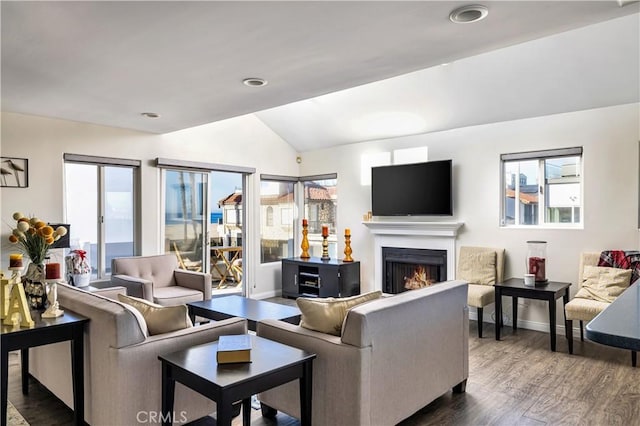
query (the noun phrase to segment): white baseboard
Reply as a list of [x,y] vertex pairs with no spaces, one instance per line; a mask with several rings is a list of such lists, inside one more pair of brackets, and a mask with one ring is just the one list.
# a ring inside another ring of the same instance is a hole
[[[527,329],[540,332],[549,333],[549,322],[541,322],[519,319],[517,323],[518,328]],[[511,312],[511,307],[509,306],[507,315],[507,309],[503,309],[503,321],[505,326],[512,326],[512,322],[510,314]],[[486,314],[483,322],[488,323],[495,324],[495,311],[492,310],[489,319]],[[565,334],[565,325],[556,324],[556,336],[563,335]],[[475,308],[470,307],[469,312],[469,320],[477,320],[477,312]],[[580,330],[579,325],[579,321],[574,321],[574,325],[578,325],[573,327],[573,335],[579,335]]]
[[281,290],[269,290],[271,291],[267,291],[256,293],[252,293],[249,298],[256,299],[264,299],[274,297],[279,297],[283,296]]

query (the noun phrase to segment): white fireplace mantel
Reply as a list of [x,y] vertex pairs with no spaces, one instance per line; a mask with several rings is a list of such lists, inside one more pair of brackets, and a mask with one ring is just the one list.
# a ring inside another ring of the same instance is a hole
[[423,222],[401,221],[367,221],[362,222],[370,231],[374,235],[415,235],[441,237],[456,237],[459,229],[463,226],[463,222]]
[[455,271],[456,241],[459,229],[463,226],[464,222],[429,222],[407,221],[366,221],[362,224],[367,227],[374,237],[374,261],[375,265],[374,284],[374,290],[382,290],[383,285],[382,260],[382,247],[398,247],[422,249],[447,250],[447,279],[455,279]]

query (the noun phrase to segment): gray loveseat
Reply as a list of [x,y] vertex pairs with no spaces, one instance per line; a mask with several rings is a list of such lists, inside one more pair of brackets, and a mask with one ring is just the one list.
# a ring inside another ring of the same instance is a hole
[[[158,355],[217,340],[220,335],[247,333],[246,319],[234,318],[158,335],[149,336],[142,316],[132,308],[104,296],[117,297],[117,293],[126,293],[123,287],[99,290],[102,295],[59,284],[58,295],[61,306],[89,318],[85,331],[85,421],[94,426],[107,425],[111,426],[153,423],[153,418],[157,419],[161,409],[161,363],[158,359]],[[71,374],[70,342],[63,342],[30,349],[29,369],[31,374],[67,405],[73,409]],[[175,401],[176,420],[195,420],[215,411],[215,403],[193,391],[177,383]]]
[[[467,298],[468,284],[464,281],[451,281],[389,297],[385,297],[352,308],[345,318],[341,336],[333,336],[275,320],[265,320],[258,323],[257,335],[318,354],[313,366],[313,396],[312,419],[315,425],[393,425],[408,417],[451,389],[463,392],[468,374],[468,315]],[[265,405],[299,418],[300,412],[298,383],[293,382],[260,394],[260,399]]]

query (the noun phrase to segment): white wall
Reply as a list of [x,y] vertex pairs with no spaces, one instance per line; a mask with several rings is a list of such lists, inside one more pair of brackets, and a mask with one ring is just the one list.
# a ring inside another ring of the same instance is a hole
[[[399,138],[361,143],[303,154],[300,166],[296,163],[296,152],[256,118],[250,115],[161,136],[74,122],[8,113],[2,113],[2,155],[29,158],[29,189],[1,188],[2,241],[0,254],[1,266],[6,268],[9,245],[7,241],[11,213],[16,210],[38,215],[49,222],[63,221],[63,153],[110,156],[143,160],[142,254],[154,254],[162,249],[159,239],[159,172],[151,163],[159,157],[256,167],[257,172],[251,179],[247,197],[256,214],[249,218],[247,245],[255,260],[247,272],[250,291],[255,298],[271,295],[280,290],[280,269],[278,264],[259,266],[259,174],[307,175],[338,172],[338,229],[351,228],[353,255],[361,264],[363,291],[370,290],[374,272],[373,238],[361,223],[363,214],[370,209],[370,187],[360,186],[360,157],[362,153],[428,145],[430,160],[454,159],[455,219],[465,223],[458,241],[459,245],[480,245],[504,247],[507,251],[506,277],[523,274],[527,239],[548,240],[548,275],[552,280],[574,282],[571,293],[575,295],[579,252],[586,250],[638,249],[638,146],[640,138],[640,104],[630,104],[613,107],[477,126]],[[584,146],[585,225],[583,230],[547,230],[505,229],[499,227],[499,154],[504,153],[572,146]],[[541,329],[547,321],[547,308],[542,302],[530,301],[519,309],[525,326]],[[345,248],[340,237],[339,253]],[[562,312],[559,307],[558,318],[561,323]]]
[[[253,167],[257,172],[251,177],[246,197],[255,212],[259,212],[259,173],[287,175],[299,175],[295,151],[252,114],[164,135],[156,135],[83,123],[2,112],[1,155],[29,159],[29,188],[1,188],[1,234],[0,265],[5,269],[8,265],[8,254],[12,249],[7,239],[12,221],[11,214],[16,210],[35,215],[49,222],[64,222],[63,153],[70,153],[136,159],[142,160],[141,178],[142,182],[142,255],[161,253],[163,246],[160,242],[160,172],[153,164],[156,157]],[[245,273],[252,293],[273,292],[281,285],[271,276],[277,268],[273,265],[266,267],[268,273],[262,273],[254,262]],[[247,241],[251,243],[245,249],[251,252],[253,259],[259,259],[259,229],[257,215],[248,219]]]
[[[548,240],[547,276],[552,280],[572,282],[571,296],[577,291],[579,253],[586,250],[621,249],[638,249],[638,189],[640,125],[640,104],[629,104],[619,106],[476,126],[399,138],[360,143],[303,154],[300,173],[304,175],[334,172],[338,173],[338,229],[351,228],[353,257],[361,262],[362,291],[371,290],[374,271],[373,239],[362,222],[362,215],[371,209],[370,186],[360,186],[360,156],[365,153],[428,145],[429,160],[454,159],[454,216],[445,218],[413,218],[424,220],[456,220],[464,222],[457,244],[505,247],[507,255],[505,277],[517,277],[523,274],[527,239]],[[499,227],[500,189],[499,154],[573,146],[584,146],[584,230],[542,229],[509,229]],[[548,323],[547,305],[543,302],[527,301],[525,306],[519,306],[519,316],[523,326],[545,330]],[[562,309],[558,307],[558,323],[563,323]],[[485,309],[486,320],[491,315],[492,309]],[[344,243],[340,237],[339,254],[344,248]]]

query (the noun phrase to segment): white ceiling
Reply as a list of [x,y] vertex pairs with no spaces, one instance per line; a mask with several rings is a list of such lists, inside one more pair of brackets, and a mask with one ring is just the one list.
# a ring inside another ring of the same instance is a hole
[[[449,11],[468,2],[453,1],[365,2],[230,2],[1,2],[2,67],[1,92],[2,110],[99,124],[156,133],[165,133],[253,112],[299,151],[358,141],[628,102],[638,102],[638,2],[621,7],[616,0],[603,1],[511,1],[483,2],[489,9],[489,17],[475,24],[455,25],[448,20]],[[240,82],[247,77],[263,77],[270,82],[263,88],[249,88]],[[159,119],[147,119],[139,113],[149,111],[161,114]]]

